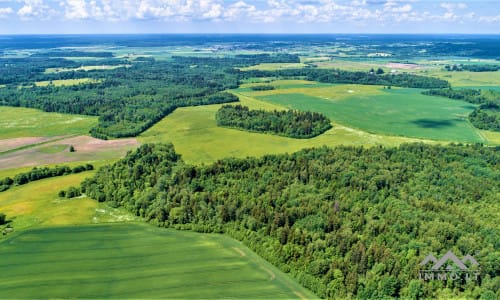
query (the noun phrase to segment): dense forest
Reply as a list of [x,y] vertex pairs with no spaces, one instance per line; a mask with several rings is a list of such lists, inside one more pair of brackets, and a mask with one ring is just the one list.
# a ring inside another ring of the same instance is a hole
[[225,105],[220,108],[216,114],[217,125],[251,131],[269,133],[294,138],[310,138],[320,135],[332,127],[329,119],[322,114],[314,112],[304,112],[291,110],[285,111],[279,111],[251,110],[247,107],[239,105],[234,106],[230,105]]
[[[157,225],[206,232],[222,232],[242,241],[260,255],[294,277],[321,297],[336,298],[355,297],[364,299],[395,297],[415,298],[437,297],[484,297],[492,299],[500,296],[498,271],[499,235],[495,214],[498,209],[500,190],[500,149],[479,146],[404,144],[397,148],[371,147],[347,147],[307,149],[296,153],[243,159],[227,158],[209,165],[193,166],[184,164],[172,145],[145,144],[113,165],[101,168],[94,177],[84,181],[80,189],[95,200],[108,202],[112,206],[121,206]],[[481,266],[480,281],[455,280],[426,282],[418,279],[419,263],[430,253],[441,256],[451,250],[460,257],[472,253]]]
[[0,192],[7,190],[12,186],[17,185],[21,185],[26,184],[30,182],[52,177],[60,176],[79,173],[85,171],[93,170],[94,168],[92,164],[87,164],[83,165],[80,165],[73,168],[66,166],[57,166],[52,168],[46,167],[34,167],[31,171],[17,174],[13,177],[15,178],[6,177],[0,180]]
[[[311,68],[270,71],[240,71],[239,68],[264,63],[295,63],[301,61],[297,55],[281,53],[272,55],[267,54],[238,55],[223,57],[195,57],[175,56],[166,61],[157,61],[152,58],[139,57],[132,61],[112,57],[109,52],[51,51],[26,58],[0,58],[0,84],[7,86],[0,89],[0,105],[17,106],[36,108],[44,111],[99,116],[98,125],[91,130],[91,136],[104,139],[136,136],[150,127],[177,108],[185,106],[228,103],[238,101],[236,96],[222,91],[238,87],[241,80],[250,77],[272,77],[299,78],[328,83],[351,83],[423,88],[441,88],[450,86],[448,82],[439,79],[408,74],[383,74],[379,72],[356,72]],[[70,86],[36,86],[35,82],[82,78],[94,79],[92,81]],[[112,65],[118,68],[95,70],[71,70],[59,72],[45,72],[49,68],[77,68],[88,65]],[[83,54],[89,59],[81,61],[73,61],[69,58]],[[61,58],[48,58],[57,54]]]
[[412,88],[448,88],[450,85],[446,80],[430,77],[415,75],[406,73],[392,74],[387,74],[375,72],[371,72],[351,71],[336,69],[302,68],[303,69],[289,69],[273,71],[252,70],[250,71],[241,71],[241,75],[245,78],[258,77],[267,77],[298,78],[325,83],[341,83],[354,84],[377,85],[392,86]]
[[[133,61],[131,66],[107,70],[77,71],[46,73],[46,68],[64,67],[68,68],[81,66],[75,62],[65,59],[27,58],[5,60],[0,70],[0,84],[8,84],[0,90],[0,105],[31,107],[50,112],[56,112],[99,116],[98,125],[90,131],[92,135],[99,138],[136,136],[160,120],[178,107],[187,106],[226,103],[238,101],[236,96],[221,91],[237,87],[239,83],[239,74],[233,70],[237,67],[254,65],[264,62],[296,62],[299,56],[287,54],[261,54],[257,55],[239,55],[223,58],[175,57],[168,61],[156,61],[152,59],[141,59]],[[95,81],[71,86],[33,86],[34,82],[61,79],[77,79],[80,78],[91,78]],[[121,60],[113,60],[115,65],[126,63]],[[98,64],[106,63],[107,59]]]
[[485,130],[496,131],[500,131],[500,92],[492,90],[468,89],[437,89],[425,91],[422,94],[429,95],[447,97],[447,98],[461,100],[474,104],[480,105],[473,110],[468,117],[470,122],[477,128]]

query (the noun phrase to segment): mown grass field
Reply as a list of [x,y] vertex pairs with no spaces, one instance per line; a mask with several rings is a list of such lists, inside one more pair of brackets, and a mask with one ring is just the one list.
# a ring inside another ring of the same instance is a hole
[[316,298],[313,294],[298,285],[285,275],[250,251],[240,243],[222,235],[202,234],[163,229],[141,224],[114,224],[79,226],[53,227],[33,229],[15,235],[0,243],[0,287],[2,298],[137,298],[201,299],[242,298],[249,299],[264,298],[269,299],[288,298]]
[[48,113],[36,109],[9,107],[0,106],[0,129],[0,139],[16,138],[23,137],[43,137],[50,136],[73,135],[88,134],[89,130],[97,124],[97,117],[93,117],[80,115],[74,115],[55,113]]
[[335,121],[344,125],[373,133],[446,141],[473,142],[487,142],[470,123],[467,119],[468,114],[473,110],[474,106],[465,102],[438,97],[425,96],[420,94],[420,90],[414,89],[402,89],[396,88],[382,91],[378,86],[380,93],[376,94],[357,93],[353,92],[342,100],[337,100],[336,96],[325,98],[316,96],[318,92],[309,92],[305,89],[306,94],[291,93],[283,94],[271,93],[257,98],[293,109],[321,112]]

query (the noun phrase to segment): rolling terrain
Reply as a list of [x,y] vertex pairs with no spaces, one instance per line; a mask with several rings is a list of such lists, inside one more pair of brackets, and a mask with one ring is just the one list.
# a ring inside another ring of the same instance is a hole
[[250,251],[240,243],[221,235],[202,234],[157,228],[148,225],[131,223],[110,225],[89,225],[62,227],[46,227],[31,229],[15,235],[0,243],[0,288],[3,298],[146,298],[150,299],[165,298],[187,299],[200,298],[241,298],[288,299],[292,298],[311,299],[316,298],[313,294],[294,282],[279,270]]

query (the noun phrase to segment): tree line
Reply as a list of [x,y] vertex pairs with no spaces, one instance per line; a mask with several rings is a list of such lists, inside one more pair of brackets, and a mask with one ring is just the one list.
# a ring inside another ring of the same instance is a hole
[[461,71],[480,72],[494,72],[500,70],[500,65],[492,64],[470,64],[466,65],[462,64],[456,64],[452,65],[445,65],[445,67],[444,67],[446,71]]
[[[81,186],[81,193],[112,206],[122,206],[149,222],[162,226],[206,232],[225,233],[239,240],[322,298],[343,298],[354,297],[363,299],[396,297],[411,298],[462,297],[498,297],[498,232],[494,212],[499,210],[498,195],[500,191],[500,149],[479,146],[449,145],[429,145],[417,143],[388,148],[343,146],[334,148],[324,147],[304,150],[294,153],[242,159],[226,158],[208,165],[196,166],[185,164],[170,144],[145,144],[113,165],[101,168],[93,178],[86,179]],[[450,250],[461,257],[471,253],[481,266],[480,282],[470,282],[465,279],[427,282],[418,279],[419,263],[430,253],[441,256]]]
[[281,111],[250,110],[248,107],[239,105],[224,105],[217,111],[216,116],[217,125],[227,127],[241,129],[251,131],[269,133],[294,138],[311,138],[320,135],[332,127],[331,122],[327,117],[320,113],[314,112],[305,112],[293,110]]
[[436,89],[424,91],[423,94],[428,95],[446,97],[452,99],[462,100],[470,103],[479,105],[469,114],[468,119],[476,128],[493,131],[500,131],[500,92],[492,90],[470,89],[450,89]]
[[[28,58],[30,59],[9,60],[5,68],[0,67],[0,75],[6,74],[2,81],[9,84],[0,90],[0,105],[28,107],[40,109],[44,111],[99,116],[98,125],[90,130],[92,136],[103,139],[136,136],[179,107],[187,106],[226,103],[238,101],[236,96],[222,91],[238,87],[240,76],[235,70],[235,66],[248,66],[266,62],[295,62],[299,57],[295,55],[281,54],[273,55],[258,55],[237,55],[233,57],[216,58],[190,57],[174,57],[168,61],[157,61],[153,59],[134,61],[131,67],[103,70],[62,72],[51,74],[44,73],[45,69],[51,67],[74,67],[78,63],[65,59]],[[91,83],[85,83],[72,86],[52,86],[38,87],[33,85],[34,80],[52,80],[56,78],[90,78],[96,81]],[[29,88],[19,88],[19,86],[29,86]]]
[[81,165],[71,168],[68,166],[57,166],[52,168],[46,167],[35,167],[30,171],[16,174],[13,178],[9,177],[6,177],[0,180],[0,192],[6,191],[11,187],[17,185],[23,185],[35,181],[47,178],[66,175],[79,173],[86,171],[93,170],[94,166],[90,164],[84,164],[86,165]]
[[335,69],[303,68],[301,69],[288,69],[272,71],[254,70],[244,71],[240,71],[241,78],[262,77],[277,77],[297,79],[303,79],[325,83],[341,83],[354,84],[377,85],[392,86],[412,88],[446,88],[451,86],[446,80],[430,77],[422,76],[406,73],[390,74],[386,74],[378,72],[371,72],[351,71]]

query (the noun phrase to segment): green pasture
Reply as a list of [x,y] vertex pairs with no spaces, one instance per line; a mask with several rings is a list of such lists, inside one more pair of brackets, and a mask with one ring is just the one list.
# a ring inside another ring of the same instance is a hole
[[[86,224],[100,222],[112,222],[130,220],[135,220],[135,217],[122,210],[110,208],[103,204],[86,197],[82,197],[70,199],[58,197],[58,191],[67,189],[71,186],[78,186],[84,179],[93,175],[95,171],[90,171],[81,173],[50,178],[32,182],[24,185],[12,187],[6,191],[0,193],[0,212],[5,213],[15,231],[46,225],[71,225]],[[28,171],[32,168],[21,168],[8,173],[4,171],[2,175],[12,176],[22,171]],[[63,164],[68,165],[72,166],[72,164]],[[96,164],[96,168],[100,165]]]
[[294,109],[321,112],[336,122],[368,132],[390,135],[429,139],[441,141],[478,142],[485,142],[485,140],[467,120],[468,115],[475,107],[465,102],[438,97],[423,96],[418,89],[398,89],[394,88],[390,90],[383,90],[381,94],[375,95],[364,95],[360,93],[354,93],[350,96],[342,100],[320,98],[306,94],[277,94],[258,97],[259,99]]
[[75,135],[88,134],[89,130],[97,124],[97,117],[56,113],[49,113],[34,109],[24,108],[6,107],[0,106],[0,139],[16,138],[23,137],[71,135]]
[[157,228],[149,225],[128,223],[100,225],[49,227],[28,230],[12,236],[0,244],[0,288],[2,298],[106,298],[137,299],[141,298],[154,299],[218,299],[227,298],[264,299],[316,298],[312,293],[297,284],[287,276],[252,252],[239,242],[222,235],[196,233]]
[[[143,143],[152,142],[172,142],[175,146],[177,152],[181,154],[183,159],[189,163],[199,164],[212,162],[230,156],[234,157],[261,156],[268,154],[291,153],[304,148],[316,147],[324,145],[334,146],[339,145],[398,145],[404,142],[415,142],[417,139],[372,134],[337,124],[331,129],[319,136],[309,139],[296,139],[261,133],[254,133],[233,129],[218,127],[215,120],[215,115],[221,105],[202,106],[179,108],[139,136],[139,141]],[[247,96],[246,94],[233,91],[240,99],[241,104],[249,107],[252,109],[281,110],[285,107]]]

